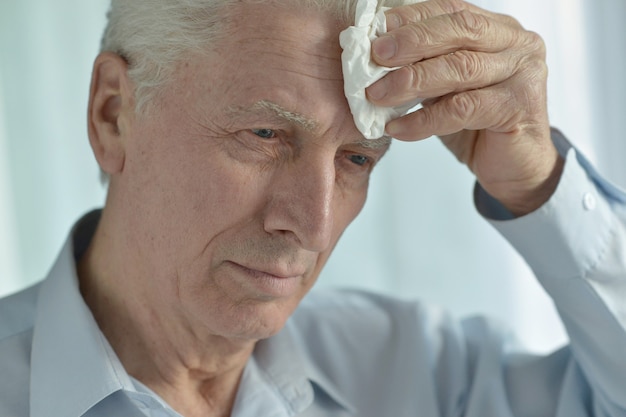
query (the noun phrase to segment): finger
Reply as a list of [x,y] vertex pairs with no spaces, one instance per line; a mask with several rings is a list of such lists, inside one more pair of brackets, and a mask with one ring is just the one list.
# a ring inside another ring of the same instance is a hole
[[497,103],[511,101],[510,97],[504,89],[497,91],[476,90],[440,98],[437,102],[422,108],[401,118],[390,121],[386,126],[386,133],[394,138],[405,141],[415,141],[424,139],[434,135],[441,136],[449,135],[464,130],[479,130],[490,124],[488,119],[494,112]]
[[380,65],[389,67],[402,66],[440,55],[451,53],[461,49],[485,52],[499,52],[521,44],[529,37],[529,32],[521,30],[491,19],[484,15],[464,10],[456,13],[438,16],[425,21],[403,26],[391,32],[382,35],[372,42],[372,57]]
[[465,10],[484,15],[492,19],[516,28],[521,28],[520,24],[517,20],[510,16],[491,12],[466,2],[458,0],[431,0],[423,2],[397,7],[385,12],[386,16],[387,32],[392,31],[402,26],[426,20],[437,16],[459,12]]
[[515,131],[526,118],[529,111],[530,103],[520,103],[514,91],[504,83],[486,89],[476,90],[445,96],[433,103],[403,117],[389,122],[386,127],[387,134],[400,140],[411,141],[424,139],[433,135],[442,136],[449,135],[464,130],[479,130],[486,129],[503,133]]
[[412,101],[417,98],[426,99],[481,88],[500,83],[513,76],[517,69],[516,60],[508,53],[494,54],[461,50],[451,54],[443,55],[403,67],[390,73],[366,89],[368,99],[379,106],[396,106]]
[[438,16],[458,12],[468,7],[463,1],[450,1],[432,0],[413,4],[396,7],[386,12],[386,24],[388,32],[405,25],[426,20]]

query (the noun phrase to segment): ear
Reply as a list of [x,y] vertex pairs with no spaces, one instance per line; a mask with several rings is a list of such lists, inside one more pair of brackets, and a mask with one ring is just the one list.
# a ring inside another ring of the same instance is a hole
[[104,52],[97,57],[94,63],[89,97],[88,116],[88,130],[91,147],[101,169],[111,176],[122,171],[124,166],[125,152],[125,140],[129,134],[129,124],[134,114],[134,108],[133,89],[127,74],[128,66],[125,60],[118,55],[110,52]]

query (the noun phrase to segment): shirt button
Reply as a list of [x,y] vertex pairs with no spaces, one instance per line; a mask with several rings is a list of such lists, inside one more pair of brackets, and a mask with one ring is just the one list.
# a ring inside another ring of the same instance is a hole
[[583,199],[583,206],[585,210],[590,211],[595,209],[596,205],[596,198],[590,193],[588,192],[584,194]]

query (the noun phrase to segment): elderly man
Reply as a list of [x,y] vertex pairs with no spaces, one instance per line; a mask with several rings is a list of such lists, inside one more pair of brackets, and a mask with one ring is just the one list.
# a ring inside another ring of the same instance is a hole
[[545,358],[523,355],[510,348],[501,332],[487,320],[455,322],[444,314],[415,304],[352,291],[305,297],[343,231],[365,203],[370,173],[390,145],[387,136],[368,141],[356,127],[345,94],[339,33],[354,22],[355,1],[113,0],[102,51],[94,63],[88,118],[89,137],[97,162],[111,180],[105,208],[79,220],[46,281],[2,301],[0,310],[0,415],[9,417],[148,416],[468,416],[626,416],[626,315],[623,301],[626,290],[624,196],[603,181],[549,124],[546,109],[546,71],[542,41],[509,17],[494,14],[461,1],[437,0],[392,8],[386,12],[387,31],[371,44],[371,56],[376,66],[399,67],[366,89],[369,102],[381,107],[394,107],[421,97],[423,108],[386,124],[386,133],[401,140],[419,140],[436,134],[477,177],[477,208],[519,249],[554,300],[571,337],[571,345]]

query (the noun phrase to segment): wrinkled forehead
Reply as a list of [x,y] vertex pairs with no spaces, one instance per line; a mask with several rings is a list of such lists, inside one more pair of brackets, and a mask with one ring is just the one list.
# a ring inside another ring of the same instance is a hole
[[[209,49],[208,54],[193,55],[180,66],[178,93],[187,97],[185,105],[217,120],[221,118],[226,126],[248,120],[250,125],[266,126],[278,116],[281,121],[286,120],[315,137],[341,137],[345,140],[356,141],[364,139],[354,124],[344,92],[339,34],[346,27],[334,14],[310,8],[298,8],[291,5],[246,3],[237,2],[228,13],[228,30],[223,38]],[[246,109],[237,117],[233,117],[233,109]]]
[[260,57],[266,66],[273,55],[275,65],[283,65],[286,60],[295,67],[291,70],[302,72],[318,78],[342,80],[341,61],[341,48],[339,42],[339,34],[347,25],[331,10],[322,10],[318,7],[301,7],[300,2],[265,2],[261,3],[251,2],[237,2],[229,9],[227,36],[223,45],[230,50],[221,52],[239,55],[243,58]]

